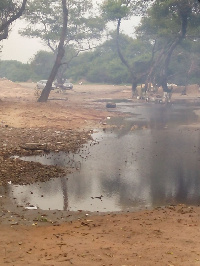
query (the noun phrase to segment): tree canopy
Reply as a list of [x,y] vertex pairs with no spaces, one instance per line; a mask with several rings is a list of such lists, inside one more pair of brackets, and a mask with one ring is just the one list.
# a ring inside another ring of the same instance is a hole
[[[127,84],[131,83],[131,77],[126,67],[121,62],[118,56],[115,39],[111,39],[106,41],[100,46],[93,51],[89,51],[81,53],[70,62],[68,69],[64,70],[63,75],[65,79],[70,79],[74,82],[76,82],[83,79],[89,82],[99,83],[122,84]],[[198,41],[195,42],[188,39],[185,39],[174,52],[169,67],[169,71],[168,82],[180,85],[199,83],[200,71],[200,45]],[[26,81],[30,79],[34,81],[37,81],[41,79],[47,79],[51,71],[51,66],[54,64],[55,56],[53,52],[39,51],[32,59],[29,64],[22,64],[21,62],[13,61],[1,61],[0,66],[0,77],[5,77],[13,81]],[[129,61],[139,68],[139,62],[144,60],[143,57],[151,54],[152,47],[142,42],[142,40],[136,40],[126,35],[121,35],[125,56],[129,56]],[[145,83],[145,76],[142,82]],[[70,53],[67,52],[65,56],[66,56]]]
[[0,41],[7,38],[8,36],[9,28],[12,23],[21,16],[22,16],[23,11],[24,11],[26,6],[27,0],[20,1],[10,0],[1,0],[0,5]]
[[[147,79],[146,83],[151,82],[153,80],[162,85],[164,91],[168,91],[167,83],[170,72],[170,68],[169,70],[172,55],[185,38],[188,37],[194,41],[198,40],[200,23],[199,4],[197,0],[161,0],[149,1],[149,6],[146,5],[145,1],[112,0],[110,1],[105,0],[102,5],[102,13],[106,20],[116,21],[116,40],[118,55],[121,61],[128,69],[132,78],[132,87],[133,92],[138,84],[146,75]],[[138,13],[143,16],[141,24],[137,30],[137,38],[147,42],[148,41],[152,47],[151,59],[145,60],[139,62],[134,70],[127,56],[125,56],[123,46],[120,42],[121,29],[121,25],[124,19],[128,19],[133,15]]]
[[[117,83],[125,83],[130,82],[135,89],[137,83],[154,82],[162,85],[164,90],[168,90],[167,86],[167,82],[177,83],[182,85],[191,82],[200,83],[199,78],[199,68],[200,64],[199,60],[200,14],[200,5],[198,0],[155,0],[149,1],[127,0],[105,0],[100,3],[101,13],[95,12],[92,1],[74,0],[70,0],[66,2],[66,7],[68,12],[67,21],[67,26],[63,43],[65,54],[59,64],[60,69],[56,78],[72,78],[73,80],[86,79],[92,82]],[[51,71],[51,66],[56,58],[62,25],[62,8],[61,1],[51,0],[29,0],[27,4],[27,9],[25,15],[27,26],[21,33],[26,36],[39,38],[49,47],[51,52],[46,52],[42,51],[38,52],[29,65],[31,70],[31,78],[35,80],[40,79],[46,79]],[[135,37],[126,36],[121,29],[124,20],[128,20],[136,15],[141,16],[141,24],[137,27]],[[20,4],[16,1],[2,0],[0,4],[0,10],[5,9],[5,5],[9,2],[15,3],[19,10]],[[106,25],[111,22],[115,23],[115,29],[110,30],[109,34]],[[104,37],[104,43],[100,42]],[[106,39],[104,33],[108,34]]]
[[[146,73],[151,60],[149,56],[145,56],[136,62],[134,59],[131,63],[128,56],[124,52],[123,45],[121,42],[121,24],[123,20],[128,19],[133,15],[137,14],[143,14],[143,10],[146,6],[145,2],[125,0],[113,0],[109,1],[105,0],[101,7],[102,12],[102,16],[108,21],[116,21],[116,29],[115,34],[112,34],[112,36],[116,41],[117,52],[119,57],[121,61],[126,67],[130,75],[132,82],[132,91],[134,95],[136,91],[137,84],[142,81],[144,77],[147,73]],[[146,41],[150,47],[151,46],[150,42]]]
[[[41,39],[54,53],[57,48],[60,35],[60,31],[62,23],[62,7],[60,1],[52,0],[33,0],[28,2],[27,11],[25,15],[25,19],[28,24],[25,29],[21,31],[21,34],[28,37],[35,37]],[[65,43],[65,47],[70,44],[73,44],[74,49],[78,51],[84,50],[92,47],[92,40],[97,39],[101,37],[101,32],[103,29],[103,20],[98,17],[90,12],[93,6],[91,0],[69,0],[66,5],[68,12],[68,24],[66,34]]]
[[153,76],[157,83],[161,84],[165,91],[168,91],[167,84],[170,74],[170,65],[172,54],[174,54],[176,49],[180,50],[181,44],[185,38],[195,41],[199,38],[200,34],[200,23],[200,18],[199,5],[197,1],[185,0],[169,0],[165,1],[161,0],[156,0],[152,6],[147,12],[147,16],[142,19],[141,25],[138,29],[138,33],[144,38],[150,39],[154,42],[155,46],[154,53],[154,59],[150,68],[148,77],[152,80]]
[[[70,61],[82,51],[90,49],[94,46],[93,40],[98,40],[101,36],[100,32],[103,30],[102,24],[103,20],[92,14],[92,2],[88,0],[70,0],[66,2],[65,6],[67,13],[65,20],[66,20],[65,33],[63,30],[64,27],[63,22],[63,16],[61,16],[63,8],[60,1],[50,0],[33,0],[29,1],[27,11],[25,15],[25,19],[29,25],[20,33],[29,37],[36,37],[41,39],[51,50],[55,54],[57,54],[56,61],[58,57],[59,52],[61,57],[61,49],[59,49],[61,40],[61,36],[65,36],[62,39],[63,53],[62,58],[57,65],[58,69],[56,74],[60,84],[63,80],[62,74],[68,66]],[[64,57],[64,53],[69,50],[72,45],[74,53],[70,53],[70,56]],[[49,82],[50,76],[48,80]],[[42,98],[43,92],[41,96]],[[54,68],[55,70],[55,63]]]

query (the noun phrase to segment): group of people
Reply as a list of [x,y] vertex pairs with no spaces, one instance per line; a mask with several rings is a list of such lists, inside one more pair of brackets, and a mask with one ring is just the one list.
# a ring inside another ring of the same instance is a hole
[[[146,99],[144,100],[148,101],[150,100],[149,93],[154,92],[154,93],[158,92],[159,87],[158,87],[157,83],[155,86],[151,83],[149,83],[148,86],[146,86],[143,84],[137,86],[137,91],[138,95],[137,99]],[[163,94],[161,99],[160,102],[167,103],[165,102],[170,102],[171,100],[173,87],[178,85],[174,84],[167,84],[167,89],[163,91]],[[145,88],[147,87],[147,89]]]

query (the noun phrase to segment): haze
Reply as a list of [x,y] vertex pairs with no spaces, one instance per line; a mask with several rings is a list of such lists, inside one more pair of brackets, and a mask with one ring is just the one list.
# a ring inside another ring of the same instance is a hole
[[[30,38],[22,37],[22,36],[18,34],[18,30],[23,27],[24,27],[24,22],[19,20],[13,24],[13,28],[11,31],[7,40],[2,41],[3,46],[2,51],[0,55],[0,59],[3,60],[15,60],[20,61],[24,63],[26,63],[31,60],[34,56],[39,50],[48,50],[47,46],[43,45],[39,39],[35,38]],[[135,17],[130,21],[123,21],[122,25],[122,29],[126,34],[133,35],[134,33],[134,27],[139,24],[140,18],[141,17]]]

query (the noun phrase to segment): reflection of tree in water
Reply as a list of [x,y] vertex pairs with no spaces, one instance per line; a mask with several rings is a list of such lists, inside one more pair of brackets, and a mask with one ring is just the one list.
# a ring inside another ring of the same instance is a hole
[[[135,122],[127,120],[119,134],[113,129],[116,133],[118,137],[118,141],[106,142],[104,150],[104,161],[97,164],[104,165],[105,171],[94,173],[89,171],[82,172],[79,176],[74,175],[70,182],[70,191],[72,188],[74,197],[86,197],[92,188],[89,183],[91,179],[90,175],[94,175],[97,182],[100,182],[102,194],[109,198],[113,196],[117,196],[120,204],[123,206],[131,206],[148,203],[146,204],[160,205],[169,202],[173,199],[177,202],[188,201],[190,195],[199,197],[199,189],[198,168],[196,156],[192,153],[191,148],[195,145],[198,134],[194,137],[189,134],[184,134],[183,130],[177,129],[177,125],[189,119],[194,119],[194,113],[183,110],[173,110],[173,106],[165,106],[161,105],[153,108],[147,108],[147,112],[151,112],[148,117],[147,121],[138,121],[139,127],[151,128],[151,131],[142,131],[138,130],[138,134],[133,133],[126,136]],[[126,157],[128,162],[134,164],[128,170],[133,170],[133,173],[126,174],[127,169],[124,163]],[[139,172],[134,172],[135,165]],[[99,171],[99,167],[92,169],[96,169]],[[120,122],[123,125],[124,120]],[[172,127],[174,124],[176,129]],[[136,151],[138,152],[136,159]],[[194,198],[191,197],[194,203]],[[166,125],[168,128],[164,129]],[[98,152],[99,146],[96,152]]]
[[157,134],[155,131],[152,139],[151,164],[151,168],[149,172],[150,188],[153,205],[162,205],[173,203],[175,204],[180,203],[188,203],[197,204],[200,197],[200,190],[199,167],[197,157],[194,148],[197,141],[199,142],[199,135],[188,134],[186,130],[175,130],[173,131],[166,131],[165,134]]
[[73,197],[77,199],[80,198],[86,197],[91,191],[91,181],[90,181],[92,173],[85,173],[82,171],[81,173],[76,171],[71,175],[69,182],[70,192],[70,194],[73,194]]
[[[48,164],[53,165],[64,167],[79,169],[81,168],[81,161],[76,159],[75,159],[73,154],[69,154],[62,152],[58,153],[51,153],[47,155],[43,156],[39,156],[44,160],[48,160]],[[62,177],[64,178],[56,178],[56,179],[52,181],[46,182],[45,186],[38,187],[39,193],[46,194],[50,194],[54,195],[55,191],[60,191],[60,187],[62,192],[63,198],[63,210],[68,210],[68,197],[67,182],[68,182],[66,177]]]
[[[199,171],[196,169],[186,169],[179,167],[177,173],[177,175],[176,194],[172,196],[175,202],[176,203],[195,204],[199,204],[200,202],[200,192],[199,190],[200,186]],[[190,199],[190,195],[192,196]],[[167,197],[166,200],[167,201],[168,201]]]
[[[138,177],[138,173],[133,172],[129,172],[130,168],[128,170],[125,163],[124,162],[122,158],[121,162],[117,161],[112,165],[112,170],[113,168],[112,174],[109,174],[109,176],[102,175],[100,178],[101,184],[101,189],[106,197],[110,198],[115,197],[117,197],[120,205],[126,207],[134,207],[140,205],[144,202],[144,197],[148,202],[148,196],[147,189],[148,185],[145,178],[140,178],[140,174]],[[131,169],[135,168],[134,163],[133,164]],[[129,158],[130,161],[135,159]],[[119,170],[120,167],[120,172]]]
[[[136,130],[145,129],[143,128],[158,130],[170,125],[174,125],[176,126],[180,124],[185,124],[192,121],[196,121],[198,116],[194,114],[193,109],[180,109],[174,110],[171,104],[166,105],[160,104],[153,106],[148,104],[145,106],[140,106],[140,110],[137,109],[137,106],[131,106],[136,113],[132,114],[131,118],[121,117],[116,118],[112,118],[112,124],[118,126],[112,130],[119,138],[124,136],[131,132],[134,128],[134,126]],[[141,116],[143,120],[141,120]]]
[[103,191],[105,196],[110,197],[114,196],[118,196],[119,203],[121,206],[128,207],[134,207],[140,205],[143,200],[142,195],[143,195],[142,190],[144,189],[139,190],[138,187],[133,184],[134,183],[130,184],[128,181],[127,183],[123,182],[119,176],[117,176],[111,180],[109,180],[106,178],[102,178],[101,183],[102,187],[102,191]]
[[67,179],[65,178],[61,178],[61,186],[63,197],[63,210],[67,211],[69,206],[68,198],[67,183]]
[[[86,159],[86,153],[81,153],[71,157],[65,154],[65,158],[60,155],[55,158],[50,158],[51,162],[58,163],[59,160],[61,166],[69,166],[73,168],[79,168],[80,172],[74,171],[69,180],[63,178],[56,182],[47,182],[45,186],[42,186],[42,190],[48,194],[52,194],[61,188],[64,202],[64,209],[68,210],[68,196],[73,197],[78,201],[88,198],[88,195],[97,196],[101,196],[93,194],[93,184],[97,190],[96,184],[100,184],[100,188],[97,192],[108,198],[114,198],[118,200],[120,205],[127,207],[147,204],[158,205],[163,205],[171,203],[199,203],[200,193],[199,164],[194,146],[198,146],[200,140],[198,132],[192,131],[189,133],[182,128],[174,129],[170,126],[178,119],[178,114],[174,114],[170,108],[167,109],[163,106],[152,108],[149,121],[138,121],[139,129],[128,134],[131,129],[131,125],[135,125],[135,121],[128,121],[124,129],[119,130],[120,134],[109,134],[102,145],[97,145],[90,149],[90,162],[82,166],[82,162]],[[152,130],[138,130],[144,126]],[[167,124],[168,128],[162,129]],[[169,126],[168,121],[172,121]],[[181,117],[180,121],[185,120]],[[183,111],[183,117],[186,112]],[[191,117],[188,114],[186,118]]]
[[[173,203],[177,203],[200,204],[200,167],[198,159],[200,148],[200,138],[199,133],[194,130],[188,132],[187,129],[182,128],[158,130],[153,130],[147,135],[140,138],[136,138],[135,141],[143,141],[143,144],[137,145],[137,149],[140,148],[138,155],[137,162],[139,170],[136,174],[136,183],[134,180],[134,173],[129,176],[126,169],[122,172],[123,164],[118,161],[116,162],[112,162],[113,166],[112,176],[102,176],[100,180],[101,180],[102,189],[108,198],[116,194],[119,198],[119,204],[127,206],[132,206],[143,201],[143,204],[152,204],[153,206],[162,205]],[[122,162],[123,160],[122,148],[120,151]],[[118,168],[121,168],[121,175],[119,175]],[[134,158],[128,157],[129,162]],[[133,171],[135,167],[128,169]],[[130,147],[134,150],[134,145]],[[125,178],[122,177],[124,173]],[[120,141],[124,144],[123,140]],[[145,146],[144,150],[141,149]]]

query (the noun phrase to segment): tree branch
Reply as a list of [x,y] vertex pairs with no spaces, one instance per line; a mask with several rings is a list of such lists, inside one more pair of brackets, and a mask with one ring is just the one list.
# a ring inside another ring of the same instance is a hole
[[0,26],[0,32],[4,32],[0,35],[0,40],[6,39],[8,35],[8,28],[10,24],[20,17],[25,9],[25,8],[27,1],[28,0],[23,0],[22,6],[21,7],[18,12],[5,22]]
[[131,73],[131,67],[128,62],[124,57],[121,51],[119,41],[119,35],[121,34],[119,34],[121,22],[121,17],[119,20],[118,18],[117,29],[117,36],[116,40],[117,46],[117,51],[121,61],[122,61],[122,62],[129,70]]

